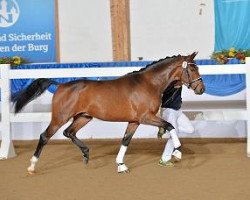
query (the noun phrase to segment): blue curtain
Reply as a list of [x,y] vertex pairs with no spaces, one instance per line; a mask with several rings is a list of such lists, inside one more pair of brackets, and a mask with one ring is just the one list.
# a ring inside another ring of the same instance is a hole
[[[245,77],[245,75],[235,74],[231,75],[228,74],[224,75],[204,75],[202,76],[206,89],[205,93],[216,96],[226,96],[238,93],[239,92],[246,88]],[[202,60],[196,60],[196,64],[201,65],[217,65],[216,61],[211,59],[204,59]],[[240,61],[237,59],[230,59],[228,63],[226,64],[240,64]]]
[[215,51],[220,51],[223,49],[229,49],[234,46],[236,49],[250,49],[250,11],[250,0],[214,0],[215,22]]
[[[224,49],[228,50],[233,47],[236,49],[240,49],[244,50],[250,48],[250,28],[249,24],[250,14],[250,0],[214,0],[215,24],[215,44],[214,51],[220,51]],[[204,77],[207,87],[207,93],[213,95],[220,96],[224,96],[234,94],[244,89],[245,87],[245,75],[220,75],[210,76]]]

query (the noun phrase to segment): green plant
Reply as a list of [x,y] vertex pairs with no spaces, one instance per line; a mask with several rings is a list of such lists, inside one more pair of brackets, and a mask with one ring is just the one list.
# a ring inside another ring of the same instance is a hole
[[27,62],[26,61],[26,60],[18,56],[15,56],[11,57],[4,57],[0,58],[0,64],[10,64],[12,66],[16,66],[21,65]]
[[225,64],[227,63],[229,58],[235,58],[241,61],[239,62],[241,63],[245,63],[245,59],[246,57],[250,57],[250,49],[246,50],[242,50],[242,49],[237,50],[233,47],[228,50],[224,50],[217,52],[213,52],[213,55],[212,53],[211,58],[216,60],[218,64]]

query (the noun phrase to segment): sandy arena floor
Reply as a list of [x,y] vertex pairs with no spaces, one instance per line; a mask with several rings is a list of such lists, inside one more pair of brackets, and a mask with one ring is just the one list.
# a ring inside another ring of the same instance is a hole
[[52,141],[45,147],[37,166],[37,172],[34,176],[27,175],[26,170],[30,159],[36,147],[37,141],[17,141],[14,143],[18,156],[14,158],[0,161],[0,200],[81,200],[85,199],[90,200],[203,200],[250,200],[250,159],[246,155],[246,142],[242,139],[218,139],[214,140],[204,139],[188,139],[182,140],[184,155],[183,160],[173,168],[162,168],[157,165],[166,140],[148,139],[133,139],[128,150],[125,161],[131,172],[127,174],[116,174],[115,158],[120,145],[120,140],[85,140],[90,149],[90,160],[87,166],[82,163],[80,150],[69,141]]

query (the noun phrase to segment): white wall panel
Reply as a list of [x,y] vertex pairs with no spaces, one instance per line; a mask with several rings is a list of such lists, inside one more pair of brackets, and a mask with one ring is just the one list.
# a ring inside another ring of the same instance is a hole
[[[146,60],[154,60],[178,54],[182,54],[184,55],[192,53],[194,51],[199,51],[197,58],[209,58],[214,48],[214,13],[213,0],[205,0],[201,1],[193,0],[159,0],[155,1],[151,0],[131,0],[130,12],[131,18],[131,34],[132,56],[132,60],[138,60],[138,57],[142,57]],[[203,3],[206,5],[199,5]]]
[[110,9],[108,0],[102,1],[104,0],[73,0],[64,0],[58,1],[59,23],[60,47],[60,57],[62,63],[69,62],[82,62],[105,61],[112,61],[112,45],[111,28]]

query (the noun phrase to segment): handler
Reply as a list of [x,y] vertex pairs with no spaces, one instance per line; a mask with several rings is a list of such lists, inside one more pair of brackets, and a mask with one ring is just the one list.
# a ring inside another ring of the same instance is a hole
[[[162,113],[161,111],[162,118],[173,125],[175,129],[177,134],[181,132],[189,133],[193,133],[194,129],[190,121],[186,115],[181,111],[182,99],[181,95],[182,91],[182,86],[178,86],[176,82],[175,82],[169,86],[164,92],[162,98],[162,106],[161,104]],[[172,157],[176,159],[175,160],[179,161],[182,157],[182,152],[181,154],[180,148],[176,149],[174,147],[174,140],[178,140],[179,143],[179,140],[177,136],[177,138],[173,138],[170,136],[166,144],[161,158],[159,162],[159,166],[166,167],[173,167],[174,165],[174,161],[173,163]],[[162,137],[165,132],[164,128],[160,128],[158,134],[158,138],[162,138]]]

